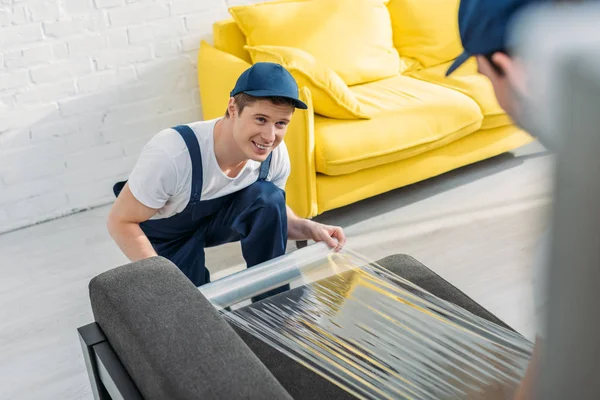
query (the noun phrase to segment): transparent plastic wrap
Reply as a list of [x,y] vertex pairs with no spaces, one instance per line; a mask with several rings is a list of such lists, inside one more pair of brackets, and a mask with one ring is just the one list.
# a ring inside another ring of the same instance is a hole
[[[436,297],[348,248],[336,254],[323,245],[314,245],[230,276],[205,286],[200,289],[228,320],[359,398],[367,399],[441,399],[510,398],[523,375],[532,351],[532,344],[520,335],[472,314],[457,306]],[[246,306],[249,298],[289,283],[291,290]]]

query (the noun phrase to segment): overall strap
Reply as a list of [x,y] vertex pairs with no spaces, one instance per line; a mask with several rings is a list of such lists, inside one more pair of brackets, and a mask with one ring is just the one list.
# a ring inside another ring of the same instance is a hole
[[179,125],[172,128],[178,132],[182,137],[186,144],[191,158],[192,168],[192,183],[190,200],[190,204],[194,204],[200,201],[201,193],[203,185],[203,173],[202,158],[199,144],[196,136],[193,130],[188,125]]
[[261,163],[259,175],[258,181],[263,181],[267,179],[270,168],[271,161],[272,157],[272,151],[268,156],[266,160]]

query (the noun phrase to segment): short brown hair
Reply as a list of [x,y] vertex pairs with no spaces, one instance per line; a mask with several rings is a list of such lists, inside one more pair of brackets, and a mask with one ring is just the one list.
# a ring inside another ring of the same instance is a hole
[[[504,76],[505,73],[500,66],[495,63],[492,57],[494,53],[488,53],[490,54],[485,54],[483,55],[496,73],[500,76]],[[503,53],[510,57],[510,54],[505,50],[500,50],[502,51],[497,51]]]
[[[285,97],[275,96],[258,97],[252,96],[246,93],[242,92],[234,96],[235,104],[237,105],[238,111],[240,114],[246,106],[252,105],[254,103],[259,100],[267,100],[271,102],[275,105],[289,105],[295,108],[295,102],[291,99]],[[225,117],[229,118],[230,114],[228,108],[225,113]]]

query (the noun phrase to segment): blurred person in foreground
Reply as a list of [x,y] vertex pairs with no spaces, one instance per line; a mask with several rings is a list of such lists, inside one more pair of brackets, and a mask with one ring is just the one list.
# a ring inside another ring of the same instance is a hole
[[[543,3],[579,3],[584,0],[461,0],[459,12],[459,29],[464,51],[455,61],[447,71],[446,76],[450,75],[472,56],[476,58],[479,73],[487,77],[492,84],[498,103],[511,117],[515,123],[526,130],[524,113],[528,112],[525,101],[527,97],[527,78],[524,67],[511,51],[508,39],[512,21],[528,7]],[[547,302],[545,288],[543,284],[548,264],[546,260],[547,254],[548,233],[545,233],[535,261],[533,284],[536,325],[536,334],[534,350],[524,378],[518,388],[514,400],[535,399],[534,389],[540,365],[541,344],[544,337],[547,314]]]

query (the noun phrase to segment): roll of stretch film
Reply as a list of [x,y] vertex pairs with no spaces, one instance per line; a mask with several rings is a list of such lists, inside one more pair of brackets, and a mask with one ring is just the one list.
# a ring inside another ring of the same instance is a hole
[[[496,392],[496,398],[510,398],[523,376],[532,351],[532,344],[517,333],[492,323],[435,296],[350,249],[335,253],[323,245],[314,245],[206,285],[199,290],[222,312],[226,319],[361,399],[476,399],[484,393]],[[242,304],[252,297],[289,283],[291,290],[252,304]]]

